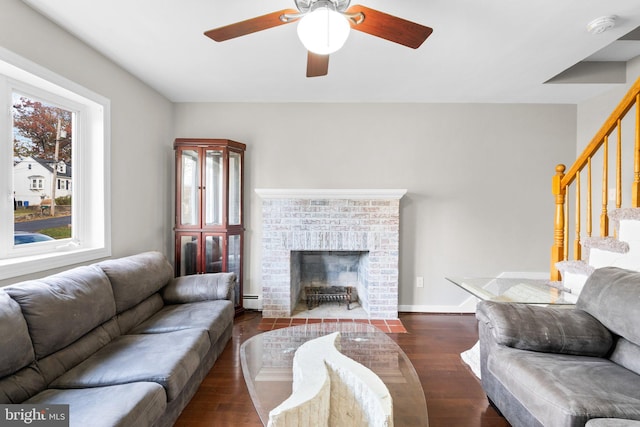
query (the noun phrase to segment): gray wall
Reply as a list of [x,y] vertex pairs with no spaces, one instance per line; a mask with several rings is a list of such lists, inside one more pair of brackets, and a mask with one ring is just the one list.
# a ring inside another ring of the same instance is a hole
[[[2,0],[0,19],[0,45],[111,100],[111,128],[112,252],[114,257],[123,256],[146,250],[160,250],[166,253],[171,250],[172,218],[172,171],[173,167],[172,138],[172,105],[168,100],[121,68],[48,20],[18,0]],[[0,281],[0,286],[9,284],[27,277]],[[41,276],[53,272],[46,272],[35,276]]]
[[[247,144],[245,202],[247,232],[245,267],[245,294],[260,294],[261,232],[260,200],[254,193],[254,188],[407,188],[409,193],[401,200],[400,310],[458,311],[468,295],[447,282],[444,277],[450,275],[492,276],[507,271],[548,271],[553,232],[553,201],[550,186],[555,164],[575,160],[576,107],[565,105],[394,104],[241,104],[185,103],[175,105],[175,137],[231,138]],[[415,288],[415,276],[425,277],[425,288]]]

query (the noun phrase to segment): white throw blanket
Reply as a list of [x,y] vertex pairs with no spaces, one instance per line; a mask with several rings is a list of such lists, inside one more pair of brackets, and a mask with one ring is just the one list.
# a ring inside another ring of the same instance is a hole
[[480,353],[479,342],[475,342],[477,343],[470,349],[461,353],[461,358],[463,362],[467,364],[475,375],[480,379],[481,378],[480,365]]

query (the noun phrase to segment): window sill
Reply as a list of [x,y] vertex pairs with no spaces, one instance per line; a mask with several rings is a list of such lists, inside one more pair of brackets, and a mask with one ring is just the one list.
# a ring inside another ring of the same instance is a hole
[[4,259],[0,260],[0,280],[13,278],[58,268],[69,267],[78,264],[105,258],[111,256],[111,251],[106,248],[95,248],[91,249],[80,249],[13,258]]

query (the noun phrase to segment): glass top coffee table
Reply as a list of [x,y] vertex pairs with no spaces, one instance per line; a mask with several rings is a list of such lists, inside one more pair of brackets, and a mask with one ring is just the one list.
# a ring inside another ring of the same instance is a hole
[[475,296],[481,300],[512,302],[528,304],[573,305],[577,299],[577,295],[566,292],[549,284],[548,280],[542,279],[520,278],[479,278],[447,277],[446,279]]
[[241,360],[243,373],[253,402],[263,424],[267,425],[270,411],[289,397],[292,390],[292,371],[293,359],[296,349],[306,341],[338,331],[340,332],[340,352],[367,367],[377,374],[387,387],[392,397],[395,427],[408,426],[428,426],[428,419],[426,401],[419,377],[407,356],[393,340],[372,325],[354,322],[336,322],[303,325],[274,330],[257,335],[244,342],[241,347]]

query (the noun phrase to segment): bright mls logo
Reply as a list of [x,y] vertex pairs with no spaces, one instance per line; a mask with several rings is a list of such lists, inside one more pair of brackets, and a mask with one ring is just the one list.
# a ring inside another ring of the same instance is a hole
[[0,405],[0,427],[29,426],[52,427],[69,427],[69,405],[64,404],[52,405],[37,405],[19,404],[17,405]]

